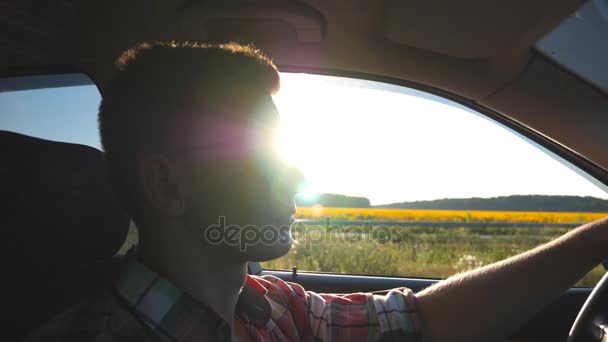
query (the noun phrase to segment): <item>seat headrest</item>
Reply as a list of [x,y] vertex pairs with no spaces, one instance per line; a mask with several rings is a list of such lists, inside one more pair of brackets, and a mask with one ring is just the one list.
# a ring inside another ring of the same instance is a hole
[[110,259],[125,241],[130,219],[119,203],[109,183],[104,158],[101,151],[88,146],[50,141],[0,130],[0,155],[2,159],[0,170],[0,186],[3,190],[0,195],[1,211],[6,211],[0,218],[4,230],[3,243],[6,250],[13,254],[10,260],[15,260],[22,272],[49,272]]

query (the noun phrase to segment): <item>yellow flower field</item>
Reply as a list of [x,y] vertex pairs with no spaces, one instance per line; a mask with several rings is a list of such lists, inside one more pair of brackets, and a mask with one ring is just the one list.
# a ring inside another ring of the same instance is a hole
[[527,212],[505,211],[470,211],[448,210],[424,210],[402,209],[356,208],[310,207],[299,207],[295,215],[296,219],[318,219],[329,217],[333,219],[348,220],[402,221],[424,221],[457,222],[518,222],[541,223],[581,223],[588,222],[608,216],[608,213],[587,213],[565,212]]
[[[262,263],[263,268],[269,269],[288,270],[295,266],[304,271],[370,275],[445,278],[454,274],[502,260],[550,241],[572,229],[565,227],[559,228],[551,227],[551,223],[579,224],[605,217],[608,213],[540,212],[429,210],[359,208],[347,208],[299,207],[296,214],[297,219],[321,219],[328,217],[337,220],[444,222],[463,222],[462,227],[455,228],[402,226],[396,225],[362,227],[356,226],[337,226],[319,231],[319,226],[303,224],[294,228],[294,243],[289,253],[280,258]],[[466,227],[468,222],[497,223],[548,223],[547,227],[519,228],[500,227],[478,228],[470,229]],[[576,286],[593,287],[606,271],[599,265],[579,281]],[[388,233],[391,237],[390,241],[383,239]],[[377,230],[383,233],[374,235]]]

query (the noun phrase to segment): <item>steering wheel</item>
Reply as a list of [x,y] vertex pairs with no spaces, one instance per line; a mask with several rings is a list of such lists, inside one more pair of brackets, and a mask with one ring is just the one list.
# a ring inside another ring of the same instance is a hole
[[608,313],[608,271],[600,280],[591,293],[582,307],[570,331],[567,342],[572,342],[595,341],[608,342],[608,315],[605,314]]

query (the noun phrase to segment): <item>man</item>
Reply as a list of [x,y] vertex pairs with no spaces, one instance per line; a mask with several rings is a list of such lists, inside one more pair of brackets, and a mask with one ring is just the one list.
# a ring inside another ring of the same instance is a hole
[[137,255],[129,261],[113,289],[96,300],[74,308],[53,336],[80,341],[102,341],[143,340],[156,341],[249,340],[325,340],[486,341],[503,339],[605,258],[608,237],[607,220],[587,224],[543,246],[496,264],[455,276],[416,294],[407,289],[395,289],[384,295],[363,294],[323,295],[305,291],[301,286],[271,277],[247,276],[247,262],[268,260],[285,255],[291,246],[289,228],[295,209],[293,198],[300,177],[273,154],[272,144],[279,117],[271,95],[279,89],[279,74],[270,60],[253,48],[236,44],[210,45],[156,43],[141,45],[124,53],[119,60],[120,73],[105,89],[99,115],[101,137],[114,183],[121,199],[139,228],[140,242]]

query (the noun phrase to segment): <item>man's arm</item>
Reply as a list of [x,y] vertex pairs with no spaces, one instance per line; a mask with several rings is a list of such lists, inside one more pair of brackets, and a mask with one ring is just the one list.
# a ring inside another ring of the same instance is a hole
[[492,341],[504,339],[530,318],[543,307],[547,305],[608,256],[608,219],[604,219],[580,227],[544,245],[497,263],[451,277],[416,294],[418,306],[424,320],[426,333],[431,341]]

